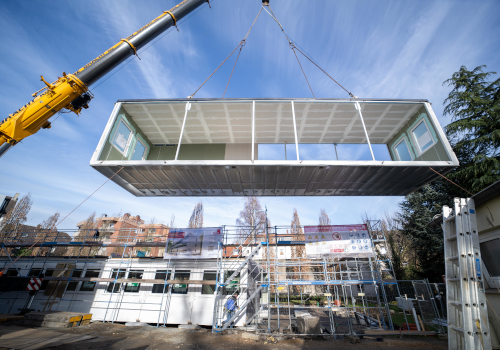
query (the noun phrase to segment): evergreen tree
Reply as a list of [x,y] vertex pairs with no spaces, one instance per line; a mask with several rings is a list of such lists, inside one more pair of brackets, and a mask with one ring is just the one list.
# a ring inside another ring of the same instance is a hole
[[453,88],[445,102],[444,115],[452,115],[452,122],[444,128],[461,165],[447,176],[470,192],[476,193],[500,179],[500,78],[493,81],[487,81],[496,72],[482,72],[486,66],[479,66],[470,71],[463,65],[459,71],[454,73],[450,79],[446,80],[443,84]]
[[444,115],[452,115],[452,122],[445,127],[446,134],[461,165],[448,174],[448,178],[466,190],[465,191],[444,179],[439,179],[407,196],[400,205],[401,211],[398,218],[402,226],[401,233],[409,237],[415,253],[412,266],[415,270],[412,275],[416,278],[428,278],[439,283],[444,272],[443,235],[441,226],[430,226],[429,223],[435,215],[441,214],[443,205],[453,205],[453,197],[465,197],[478,192],[500,179],[500,79],[487,81],[495,72],[483,72],[484,66],[479,66],[470,71],[463,65],[451,78],[445,81],[444,85],[451,86],[452,90],[445,102]]
[[442,227],[428,224],[434,216],[442,212],[442,203],[446,203],[448,199],[447,195],[437,192],[431,185],[425,185],[420,189],[407,196],[400,206],[401,210],[398,219],[402,227],[401,234],[410,237],[412,246],[414,250],[414,261],[409,264],[416,269],[414,277],[420,279],[427,278],[432,282],[442,282],[441,276],[444,274],[444,248]]

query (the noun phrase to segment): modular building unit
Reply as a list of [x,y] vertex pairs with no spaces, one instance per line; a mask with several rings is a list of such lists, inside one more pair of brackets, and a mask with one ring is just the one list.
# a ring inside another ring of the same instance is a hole
[[[424,100],[325,99],[177,99],[173,100],[121,100],[116,103],[90,164],[94,168],[131,193],[137,196],[326,196],[406,195],[458,166],[458,161],[428,101]],[[337,152],[337,146],[345,146],[343,155]],[[358,154],[364,153],[369,156],[361,159]]]
[[[164,279],[211,281],[216,280],[217,270],[217,259],[189,260],[168,260],[144,258],[120,259],[107,258],[78,259],[54,257],[36,261],[31,258],[20,258],[8,271],[9,276],[23,276],[37,277],[41,275],[67,277],[93,277],[101,279],[119,278],[134,279],[135,283],[91,282],[87,281],[51,281],[45,280],[29,307],[37,311],[67,311],[91,313],[93,321],[124,322],[135,322],[175,324],[194,324],[211,326],[213,321],[216,285],[173,284],[171,293],[168,292],[168,285],[141,282],[141,280]],[[3,291],[0,296],[0,314],[17,313],[24,307],[30,295],[30,291]],[[247,296],[247,286],[226,287],[223,293],[227,299],[237,288],[240,292],[239,302],[243,304]],[[241,326],[246,322],[247,310],[235,325]],[[0,257],[0,267],[5,268],[11,261]],[[242,278],[246,278],[247,269],[240,272]]]

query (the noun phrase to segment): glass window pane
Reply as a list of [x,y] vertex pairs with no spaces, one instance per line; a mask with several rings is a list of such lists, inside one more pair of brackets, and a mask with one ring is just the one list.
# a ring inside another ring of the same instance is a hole
[[18,271],[14,268],[15,269],[10,268],[12,269],[8,269],[7,273],[6,271],[6,276],[13,277],[18,276]]
[[[121,289],[121,283],[117,283],[111,282],[108,284],[107,291],[109,292],[116,293],[114,292],[119,292]],[[125,274],[126,272],[122,270],[118,273],[118,269],[114,269],[113,268],[112,273],[110,278],[116,278],[121,279],[125,277]]]
[[[84,281],[81,286],[80,289],[80,291],[94,291],[96,283],[97,282]],[[85,277],[94,277],[98,278],[100,270],[87,270],[85,273]]]
[[[66,290],[69,291],[75,291],[79,282],[74,282],[68,282],[68,284]],[[71,277],[81,277],[83,272],[83,270],[74,270],[72,273]]]
[[145,152],[146,148],[142,143],[141,141],[137,140],[134,150],[132,155],[131,160],[142,160]]
[[[40,288],[40,290],[45,290],[47,285],[49,282],[48,280],[44,279]],[[54,272],[54,270],[52,269],[47,269],[44,274],[44,276],[52,276]]]
[[494,239],[480,244],[480,248],[482,260],[491,277],[500,277],[500,264],[498,264],[498,257],[500,253],[500,239]]
[[433,140],[427,127],[424,121],[422,121],[413,131],[416,141],[421,151],[422,152],[423,152],[429,148],[433,144]]
[[123,121],[120,121],[119,125],[116,132],[113,140],[113,144],[119,149],[123,152],[124,152],[128,142],[130,136],[132,132],[131,131],[125,124]]
[[28,277],[36,277],[40,276],[41,272],[42,274],[42,269],[31,269],[28,275]]
[[[174,284],[172,287],[172,293],[177,294],[187,294],[188,292],[188,285],[186,284]],[[176,271],[174,275],[174,279],[177,280],[189,280],[190,278],[190,271]]]
[[[159,279],[166,280],[170,279],[170,271],[166,270],[158,270],[155,275],[155,279]],[[153,286],[152,293],[159,293],[168,292],[168,285],[160,284],[154,284]]]
[[[230,282],[228,286],[224,287],[223,292],[224,295],[232,295],[234,292],[239,291],[240,274],[238,273]],[[228,281],[226,280],[235,272],[233,271],[226,271],[224,281]]]
[[[205,271],[204,273],[203,280],[210,281],[215,281],[216,279],[216,272],[214,271]],[[202,288],[202,294],[208,294],[213,295],[215,291],[215,285],[203,285]]]
[[397,152],[399,160],[402,161],[410,161],[413,159],[412,158],[405,140],[404,140],[398,144],[395,148]]
[[[131,292],[135,293],[139,292],[140,288],[140,283],[126,283],[125,286],[125,292]],[[128,279],[142,279],[143,277],[144,270],[131,270],[128,275]]]

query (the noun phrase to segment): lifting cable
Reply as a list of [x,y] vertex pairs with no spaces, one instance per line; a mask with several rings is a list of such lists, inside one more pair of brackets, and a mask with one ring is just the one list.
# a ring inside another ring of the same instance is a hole
[[263,4],[252,24],[245,37],[241,41],[238,45],[210,75],[198,88],[192,95],[188,96],[188,98],[193,98],[195,95],[205,84],[218,70],[233,54],[239,47],[241,49],[240,50],[236,59],[235,64],[232,71],[225,89],[224,91],[223,98],[225,94],[235,68],[236,64],[241,53],[242,48],[246,44],[246,40],[250,33],[252,29],[264,6]]
[[278,24],[280,26],[281,30],[287,39],[289,43],[290,48],[292,49],[301,69],[304,76],[309,87],[314,98],[316,98],[308,79],[299,59],[295,51],[295,47],[296,48],[294,44],[287,35],[284,30],[284,29],[281,24],[277,19],[274,14],[269,4],[267,6],[271,12],[271,13],[265,9],[265,10]]
[[454,185],[466,192],[472,196],[475,195],[470,192],[466,190],[448,178],[432,168],[433,167],[429,167],[431,170],[437,174],[442,177],[446,180],[450,182]]
[[[117,73],[135,59],[136,57],[140,59],[137,53],[137,51],[134,46],[133,48],[135,55],[130,58],[122,65],[102,80],[96,85],[92,87],[93,88],[88,91],[93,92],[98,87],[109,79]],[[151,47],[168,34],[174,29],[170,28],[163,34],[157,38],[148,45],[141,50],[141,54]],[[184,19],[180,20],[180,21],[184,22],[193,16],[198,12],[202,10],[206,5],[203,5],[194,12]],[[174,25],[179,32],[178,26],[177,19],[168,11],[163,11],[170,14],[174,20]],[[64,112],[61,110],[57,115],[57,117],[50,123],[53,124],[63,113],[71,113],[69,112]],[[209,0],[207,0],[207,5],[211,8]],[[132,48],[133,45],[127,42]],[[126,39],[121,39],[121,41],[126,41]]]
[[[68,217],[78,208],[101,188],[124,168],[125,167],[122,167],[117,171],[110,177],[98,188],[84,200],[67,215],[61,220],[57,223],[56,223],[52,229],[57,229],[57,226],[60,224]],[[0,276],[2,276],[5,271],[7,271],[10,266],[14,265],[17,260],[25,254],[29,252],[31,248],[32,248],[38,243],[42,241],[45,237],[43,237],[36,241],[7,266],[4,268],[0,270]]]
[[[323,69],[307,54],[303,52],[293,40],[289,38],[289,37],[285,32],[283,27],[274,14],[270,6],[268,6],[271,13],[266,10],[267,13],[277,22],[288,41],[291,49],[294,51],[295,56],[296,56],[303,73],[306,78],[305,73],[296,54],[295,49],[305,57],[333,81],[345,91],[348,93],[351,98],[356,98],[356,97],[332,77]],[[309,81],[307,81],[311,90],[312,91]],[[314,97],[314,92],[313,95]]]

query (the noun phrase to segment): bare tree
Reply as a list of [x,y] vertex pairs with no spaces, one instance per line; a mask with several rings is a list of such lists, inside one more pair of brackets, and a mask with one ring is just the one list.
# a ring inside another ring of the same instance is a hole
[[[85,221],[79,228],[77,235],[73,237],[75,241],[79,241],[80,242],[92,240],[97,226],[96,214],[93,211]],[[99,247],[95,247],[91,248],[92,247],[83,248],[76,247],[67,249],[70,256],[81,256],[94,254],[95,255],[99,249]]]
[[329,217],[326,213],[325,209],[321,209],[320,211],[319,220],[319,224],[320,226],[324,226],[331,225],[331,222]]
[[251,242],[255,244],[256,236],[264,234],[265,230],[265,213],[262,209],[259,199],[256,197],[244,197],[244,209],[240,211],[239,218],[236,219],[236,225],[239,227],[237,231],[237,236],[236,243],[243,243],[248,239],[246,238],[251,238]]
[[170,221],[168,226],[170,227],[168,228],[175,228],[175,214],[172,214],[171,217]]
[[[58,233],[56,225],[59,222],[60,214],[61,213],[57,212],[41,223],[37,225],[36,230],[36,239],[44,242],[47,241],[58,241],[65,240],[65,237],[58,237]],[[44,249],[51,251],[51,253],[57,256],[64,256],[68,248],[64,247],[55,247],[53,248],[38,248],[38,250],[34,251],[32,255],[42,255],[40,251]]]
[[203,205],[201,201],[200,202],[196,204],[194,208],[191,216],[189,220],[188,228],[202,228],[203,226]]
[[22,225],[26,223],[28,214],[32,206],[33,202],[30,192],[28,194],[21,198],[17,203],[13,209],[11,209],[0,223],[0,236],[4,239],[10,238],[11,239],[16,239],[22,229]]
[[[306,257],[305,250],[305,246],[301,245],[295,245],[291,247],[292,262],[294,260],[293,273],[293,279],[299,279],[304,271],[302,269],[299,262]],[[292,241],[305,241],[305,238],[302,226],[301,225],[297,210],[298,209],[294,208],[291,224],[291,229]],[[300,292],[300,287],[295,285],[295,292]]]

